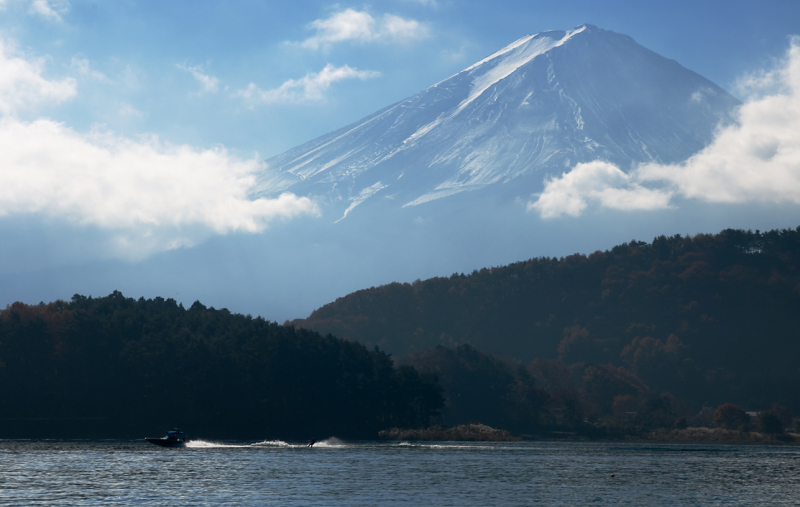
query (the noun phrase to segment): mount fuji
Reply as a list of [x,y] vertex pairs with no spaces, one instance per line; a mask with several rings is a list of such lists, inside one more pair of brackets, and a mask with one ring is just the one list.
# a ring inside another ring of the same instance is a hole
[[548,31],[522,38],[451,77],[355,123],[267,160],[270,169],[259,175],[254,197],[273,196],[286,191],[315,198],[330,221],[349,220],[375,203],[386,209],[420,208],[440,199],[458,205],[449,197],[466,192],[498,196],[501,200],[526,199],[542,189],[545,176],[561,174],[580,162],[604,160],[626,170],[645,162],[675,163],[686,159],[709,143],[718,125],[731,123],[738,100],[707,79],[637,44],[632,38],[587,24],[568,31]]
[[[718,231],[730,227],[758,229],[778,213],[766,208],[767,220],[750,211],[689,202],[659,211],[634,213],[598,207],[580,216],[549,220],[527,210],[534,194],[544,191],[544,180],[571,170],[580,162],[607,160],[626,172],[649,160],[670,163],[684,160],[710,143],[718,126],[733,121],[739,101],[703,77],[640,46],[629,37],[586,25],[567,31],[552,31],[524,37],[447,79],[355,123],[267,160],[268,167],[257,175],[252,197],[273,197],[287,191],[314,199],[321,213],[272,223],[266,233],[217,235],[192,248],[172,250],[135,264],[112,260],[3,276],[0,295],[31,301],[49,300],[34,288],[48,286],[54,299],[76,293],[103,295],[119,289],[126,295],[172,295],[188,305],[195,301],[279,320],[301,318],[338,297],[370,286],[421,279],[512,263],[533,257],[588,253],[634,239],[651,241],[654,236]],[[72,235],[71,230],[47,229],[39,236]]]

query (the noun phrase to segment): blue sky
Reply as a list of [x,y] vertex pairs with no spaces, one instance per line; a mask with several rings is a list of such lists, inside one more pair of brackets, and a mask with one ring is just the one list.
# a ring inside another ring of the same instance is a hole
[[[445,78],[521,36],[549,29],[567,29],[586,22],[632,36],[637,42],[690,68],[735,94],[734,83],[738,77],[785,53],[789,35],[800,33],[800,3],[792,1],[752,2],[517,1],[459,2],[448,0],[396,0],[371,4],[314,2],[208,1],[135,2],[127,1],[3,0],[0,15],[0,37],[15,43],[27,59],[44,58],[43,75],[51,79],[75,78],[75,96],[28,112],[28,120],[37,114],[60,121],[81,132],[101,124],[120,135],[156,134],[168,142],[206,148],[222,145],[245,158],[257,151],[264,159],[358,119]],[[328,65],[338,69],[346,66],[359,72],[332,81],[315,95],[287,94],[267,102],[249,101],[237,94],[252,84],[260,90],[276,90],[287,82],[319,74]],[[336,33],[348,12],[373,20],[362,33]],[[386,19],[405,22],[405,28],[391,34]],[[308,44],[315,36],[321,43]]]
[[[248,194],[265,159],[357,120],[447,78],[524,35],[552,29],[566,30],[587,23],[631,36],[640,44],[705,76],[744,101],[753,100],[753,82],[763,94],[770,84],[791,88],[781,96],[788,108],[799,106],[800,46],[792,36],[800,34],[800,2],[794,1],[521,1],[389,0],[378,3],[223,1],[0,0],[0,238],[0,304],[67,298],[76,292],[106,295],[117,288],[134,297],[178,294],[178,285],[188,305],[196,298],[237,311],[264,313],[247,299],[272,297],[281,318],[300,317],[321,304],[364,286],[482,267],[451,263],[446,256],[437,264],[358,278],[349,272],[319,283],[326,287],[313,297],[297,288],[294,303],[283,303],[265,289],[274,272],[229,272],[232,282],[208,278],[212,267],[229,261],[234,245],[251,244],[242,266],[259,265],[258,253],[269,248],[274,222],[282,242],[292,241],[291,224],[312,221],[321,214],[315,202],[301,195],[251,201]],[[713,172],[713,164],[699,158],[693,166],[645,168],[629,177],[610,166],[586,166],[551,181],[527,220],[584,215],[585,225],[600,219],[588,216],[587,205],[603,207],[606,194],[661,197],[644,186],[651,181],[671,181],[677,195],[724,204],[707,210],[728,227],[748,227],[749,211],[727,207],[752,185],[749,172],[716,195],[705,195],[691,175]],[[797,114],[773,124],[775,100],[749,106],[752,139],[777,132],[781,147],[797,145]],[[788,226],[794,222],[771,218],[797,215],[795,158],[786,157],[784,193],[777,208],[760,208],[761,223]],[[553,236],[551,249],[491,258],[509,262],[533,255],[562,255],[574,248],[607,248],[612,244],[581,245]],[[316,267],[321,275],[332,272],[350,256],[344,247]],[[306,269],[277,251],[268,254],[275,264]],[[716,144],[720,153],[742,143],[732,134]],[[555,232],[579,223],[565,221],[541,225]],[[580,196],[586,178],[605,185]],[[642,230],[644,240],[662,219],[666,214]],[[791,67],[786,56],[791,46],[797,50]],[[633,230],[617,226],[623,238]]]

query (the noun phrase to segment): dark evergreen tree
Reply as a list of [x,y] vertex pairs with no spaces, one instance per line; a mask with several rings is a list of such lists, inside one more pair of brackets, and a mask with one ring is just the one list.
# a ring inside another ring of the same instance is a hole
[[94,298],[75,295],[69,303],[61,301],[33,306],[15,303],[0,312],[0,436],[116,436],[152,434],[168,427],[181,426],[194,435],[210,437],[248,438],[328,436],[375,436],[379,430],[390,427],[424,425],[442,407],[441,388],[434,376],[420,374],[411,367],[396,369],[387,353],[337,338],[207,307],[196,301],[188,311],[171,299],[129,299],[116,291],[107,297]]

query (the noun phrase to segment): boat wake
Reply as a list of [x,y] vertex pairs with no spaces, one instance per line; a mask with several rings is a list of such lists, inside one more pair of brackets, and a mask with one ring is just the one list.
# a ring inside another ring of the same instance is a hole
[[[352,445],[348,444],[341,440],[335,437],[331,437],[324,440],[318,441],[313,444],[312,448],[335,448],[352,447]],[[250,446],[267,447],[296,448],[309,448],[309,444],[292,444],[279,440],[272,440],[268,441],[264,441],[253,444]]]
[[224,443],[202,440],[191,440],[186,442],[185,447],[197,449],[232,448],[272,448],[293,449],[354,449],[385,448],[389,447],[400,448],[433,449],[447,449],[458,450],[462,449],[513,450],[517,447],[503,445],[499,446],[476,443],[445,442],[433,444],[429,443],[403,441],[399,442],[346,442],[335,437],[315,442],[311,448],[306,443],[291,443],[280,440],[266,440],[259,442],[247,444]]
[[208,441],[202,440],[188,440],[185,445],[186,448],[195,448],[199,449],[212,448],[243,448],[250,447],[254,444],[228,444]]
[[343,441],[335,437],[331,437],[321,441],[316,442],[313,447],[315,448],[319,447],[320,448],[335,448],[352,447]]
[[[225,443],[203,440],[191,440],[186,442],[185,447],[199,449],[226,448],[253,448],[257,447],[264,448],[308,448],[308,444],[296,443],[290,443],[280,440],[266,440],[259,442],[248,444]],[[314,444],[313,448],[335,448],[348,447],[348,444],[334,437],[325,440],[319,441]]]
[[251,447],[265,447],[288,448],[303,448],[308,446],[304,444],[293,444],[280,440],[267,440],[251,444]]

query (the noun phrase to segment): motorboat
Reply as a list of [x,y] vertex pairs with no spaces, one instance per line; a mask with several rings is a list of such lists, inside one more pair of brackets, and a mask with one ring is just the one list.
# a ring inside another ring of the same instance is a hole
[[176,428],[175,429],[167,431],[165,436],[161,438],[145,438],[145,440],[153,444],[164,447],[184,447],[186,442],[184,432]]

